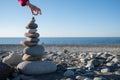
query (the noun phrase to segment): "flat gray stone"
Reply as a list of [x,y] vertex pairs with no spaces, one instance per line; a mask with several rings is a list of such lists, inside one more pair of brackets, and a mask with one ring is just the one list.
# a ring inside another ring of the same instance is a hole
[[24,54],[22,58],[22,60],[29,61],[38,61],[42,60],[42,57],[44,56],[33,56],[26,54]]
[[39,42],[39,39],[37,38],[27,38],[27,41],[34,42]]
[[26,28],[27,29],[34,29],[38,28],[38,25],[35,23],[31,23],[27,25]]
[[33,56],[40,56],[44,55],[44,47],[42,45],[38,45],[36,46],[30,47],[26,47],[23,51],[24,54],[27,54]]
[[35,29],[30,29],[29,28],[28,33],[36,33],[38,31]]
[[56,71],[57,67],[53,62],[49,61],[25,61],[23,62],[19,64],[18,63],[17,69],[22,73],[30,75],[36,75],[50,73]]

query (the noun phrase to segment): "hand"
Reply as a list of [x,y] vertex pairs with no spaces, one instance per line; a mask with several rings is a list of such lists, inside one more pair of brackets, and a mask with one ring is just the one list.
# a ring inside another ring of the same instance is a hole
[[29,2],[26,3],[26,4],[30,9],[33,15],[37,15],[40,14],[41,15],[42,14],[40,8],[38,8],[38,7],[34,5]]

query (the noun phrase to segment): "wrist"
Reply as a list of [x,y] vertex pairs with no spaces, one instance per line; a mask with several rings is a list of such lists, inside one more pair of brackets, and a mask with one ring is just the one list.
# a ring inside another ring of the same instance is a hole
[[29,6],[30,4],[30,2],[28,0],[26,3],[26,6]]

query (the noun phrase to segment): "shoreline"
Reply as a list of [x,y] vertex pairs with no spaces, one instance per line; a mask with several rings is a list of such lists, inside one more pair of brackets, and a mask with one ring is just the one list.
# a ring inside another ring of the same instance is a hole
[[[93,52],[97,53],[98,52],[110,52],[114,54],[120,54],[120,44],[76,44],[78,45],[74,44],[43,44],[44,47],[46,52],[60,52],[64,50],[65,49],[66,49],[70,52]],[[19,44],[0,44],[0,51],[16,51],[20,53],[22,53],[22,52],[25,47]]]

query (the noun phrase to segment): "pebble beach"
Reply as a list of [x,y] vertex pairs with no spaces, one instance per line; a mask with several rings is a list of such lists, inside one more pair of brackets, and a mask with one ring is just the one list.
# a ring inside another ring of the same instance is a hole
[[[13,73],[16,75],[12,75],[12,77],[6,79],[11,80],[120,80],[120,44],[89,44],[73,45],[47,45],[43,44],[44,48],[45,48],[45,52],[46,56],[41,60],[46,61],[53,61],[57,66],[57,71],[49,74],[36,75],[36,76],[21,74],[23,73]],[[8,56],[8,53],[12,53],[12,52],[16,53],[23,54],[23,51],[24,47],[20,45],[0,45],[0,51],[1,61],[6,56]]]
[[[113,54],[120,54],[120,44],[80,44],[76,45],[72,44],[68,45],[69,44],[64,45],[66,44],[62,45],[64,44],[59,45],[61,44],[57,45],[59,44],[54,45],[56,44],[52,45],[43,45],[45,49],[46,52],[56,52],[60,51],[60,52],[64,50],[65,49],[66,49],[71,52],[111,52]],[[0,51],[16,51],[20,53],[22,53],[22,52],[25,47],[24,47],[20,45],[15,44],[11,45],[13,44],[7,44],[9,45],[6,44],[2,44],[4,45],[0,45]]]

